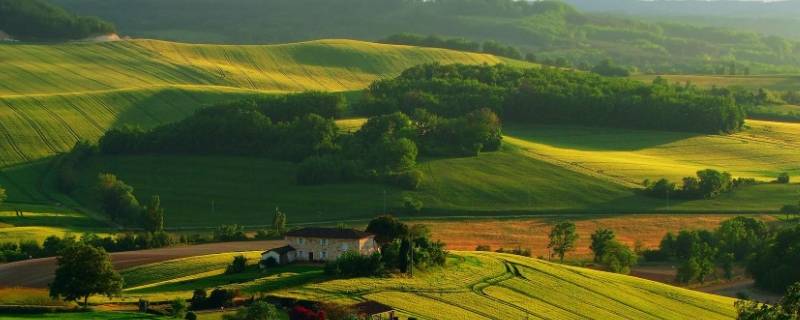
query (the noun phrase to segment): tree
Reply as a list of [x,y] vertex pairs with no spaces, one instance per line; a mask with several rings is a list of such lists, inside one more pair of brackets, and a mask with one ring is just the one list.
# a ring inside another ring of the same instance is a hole
[[788,173],[784,172],[778,175],[776,182],[783,184],[788,184],[790,181],[790,177]]
[[171,309],[170,311],[172,317],[175,318],[182,318],[185,316],[187,309],[186,301],[180,298],[175,298],[177,299],[172,300],[170,304]]
[[740,300],[735,302],[735,306],[738,314],[737,320],[793,320],[800,319],[800,281],[788,287],[785,296],[777,303],[773,305],[761,304],[754,301]]
[[758,250],[748,263],[747,268],[748,273],[751,274],[757,286],[775,292],[781,292],[787,289],[790,285],[800,281],[800,268],[796,267],[800,264],[800,251],[797,244],[800,243],[800,225],[779,230],[775,236],[770,238],[766,246],[762,249]]
[[600,262],[601,258],[604,254],[607,243],[615,239],[615,235],[612,230],[603,228],[595,231],[591,236],[591,243],[590,248],[594,254],[594,262]]
[[112,220],[117,221],[129,222],[140,217],[142,210],[138,201],[133,194],[134,189],[112,174],[99,174],[98,179],[97,186],[100,203],[102,209]]
[[411,242],[407,238],[403,238],[401,242],[398,263],[399,270],[403,273],[407,273],[411,267],[411,260],[410,262],[412,249]]
[[121,277],[114,269],[109,256],[104,249],[95,247],[82,243],[77,243],[63,249],[57,259],[58,266],[55,272],[55,278],[50,285],[50,296],[54,298],[62,298],[68,301],[76,301],[83,297],[84,308],[88,306],[88,299],[91,295],[102,294],[110,297],[121,292],[123,281]]
[[246,257],[242,255],[238,255],[237,257],[236,255],[230,265],[227,266],[226,270],[226,274],[232,274],[241,273],[245,271],[247,264],[247,259]]
[[717,246],[721,253],[725,254],[729,253],[734,255],[735,261],[743,261],[760,248],[768,237],[769,231],[765,223],[759,220],[748,217],[736,217],[722,222],[720,226],[715,232],[715,237],[719,243]]
[[236,313],[223,315],[223,320],[277,320],[281,318],[277,309],[272,304],[262,301],[256,301],[247,307],[238,309]]
[[630,248],[615,240],[609,240],[604,245],[603,253],[600,260],[610,271],[617,273],[627,274],[630,272],[630,268],[636,264],[638,260],[638,256]]
[[160,205],[160,197],[157,195],[152,196],[149,204],[145,208],[143,218],[143,224],[146,231],[152,232],[156,232],[163,231],[164,227],[164,209]]
[[391,215],[382,215],[370,221],[366,229],[366,232],[371,233],[375,235],[375,241],[382,246],[395,240],[404,238],[408,233],[408,227],[399,220]]
[[272,227],[276,234],[281,235],[285,232],[286,229],[287,219],[286,215],[282,212],[280,210],[278,207],[276,207],[272,222]]
[[576,227],[574,223],[568,221],[564,221],[554,226],[550,233],[549,237],[550,241],[548,247],[553,252],[559,256],[561,262],[563,262],[565,254],[570,251],[574,250],[575,243],[579,237],[576,231]]

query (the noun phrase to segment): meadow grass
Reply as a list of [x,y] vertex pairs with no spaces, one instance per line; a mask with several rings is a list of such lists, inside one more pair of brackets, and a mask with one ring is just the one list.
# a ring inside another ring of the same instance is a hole
[[294,92],[310,90],[333,91],[350,91],[363,89],[376,79],[392,77],[414,65],[432,62],[447,63],[532,65],[490,55],[429,48],[389,45],[349,40],[323,40],[281,45],[207,45],[185,44],[153,40],[133,40],[101,43],[75,43],[46,45],[24,44],[0,44],[0,96],[0,167],[41,159],[68,150],[77,140],[95,140],[109,128],[129,125],[147,128],[179,120],[207,104],[261,94]]
[[237,252],[216,254],[199,256],[172,260],[139,266],[124,270],[121,274],[125,282],[125,287],[130,288],[139,287],[144,285],[163,282],[178,278],[182,278],[213,271],[224,270],[232,261],[235,256],[243,255],[252,263],[257,262],[260,257],[260,251],[249,251],[247,252]]
[[5,305],[25,305],[48,306],[68,306],[71,304],[60,300],[52,299],[49,295],[49,289],[13,287],[11,288],[5,287],[0,289],[0,304]]
[[800,128],[800,124],[752,120],[748,120],[744,131],[730,135],[705,135],[688,133],[580,127],[531,126],[506,126],[507,142],[523,149],[533,157],[569,168],[609,178],[622,184],[639,185],[645,179],[656,179],[664,177],[674,180],[693,175],[696,171],[708,168],[728,171],[735,177],[750,177],[765,181],[775,180],[779,173],[786,172],[800,180],[800,168],[796,165],[800,160]]

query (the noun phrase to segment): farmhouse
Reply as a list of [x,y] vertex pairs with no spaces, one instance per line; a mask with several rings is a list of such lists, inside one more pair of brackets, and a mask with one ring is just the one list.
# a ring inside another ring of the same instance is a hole
[[296,261],[323,261],[336,260],[343,252],[354,251],[364,254],[370,254],[377,251],[378,247],[374,240],[374,235],[359,230],[343,228],[304,228],[288,232],[284,239],[290,244],[283,247],[268,250],[262,253],[261,258],[262,265],[279,264],[284,264]]

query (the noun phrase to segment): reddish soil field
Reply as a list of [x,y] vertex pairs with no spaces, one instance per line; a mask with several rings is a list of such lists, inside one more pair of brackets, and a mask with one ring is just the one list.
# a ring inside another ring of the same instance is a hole
[[[218,243],[145,250],[111,253],[112,261],[116,269],[120,270],[136,266],[179,258],[227,252],[265,250],[283,245],[284,241],[253,241]],[[41,258],[5,264],[0,264],[0,287],[21,287],[46,288],[49,282],[53,279],[56,262],[55,258]]]

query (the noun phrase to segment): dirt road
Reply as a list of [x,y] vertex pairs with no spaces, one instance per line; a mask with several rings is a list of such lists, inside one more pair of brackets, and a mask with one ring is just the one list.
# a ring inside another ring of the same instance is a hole
[[[140,265],[193,256],[227,252],[265,250],[286,244],[281,239],[273,241],[253,241],[218,243],[145,250],[111,253],[112,261],[116,269],[120,270]],[[55,258],[41,258],[4,264],[0,264],[0,287],[22,287],[45,288],[52,281],[56,263]]]

